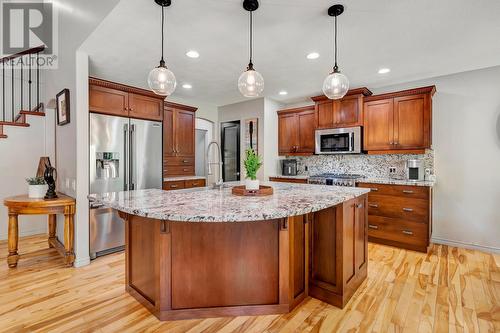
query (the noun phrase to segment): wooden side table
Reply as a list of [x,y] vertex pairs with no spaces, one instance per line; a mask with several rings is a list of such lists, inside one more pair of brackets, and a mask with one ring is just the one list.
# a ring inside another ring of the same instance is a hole
[[[8,209],[9,220],[8,231],[8,244],[9,254],[7,260],[9,268],[16,267],[19,259],[18,250],[18,215],[31,215],[48,214],[48,222],[49,236],[48,241],[49,247],[54,248],[64,257],[64,262],[68,267],[73,265],[75,255],[73,247],[74,239],[74,227],[75,199],[65,195],[57,193],[58,198],[49,200],[41,199],[34,199],[30,198],[26,195],[15,196],[4,199],[4,204]],[[56,214],[64,214],[65,218],[64,233],[64,246],[56,239]]]

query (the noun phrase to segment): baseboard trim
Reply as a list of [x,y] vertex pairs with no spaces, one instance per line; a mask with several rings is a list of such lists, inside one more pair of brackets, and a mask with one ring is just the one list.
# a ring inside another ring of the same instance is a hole
[[[20,230],[19,233],[19,237],[31,236],[38,235],[48,235],[47,231],[47,227],[40,227],[34,229],[24,230]],[[0,240],[7,240],[8,238],[8,233],[0,233]]]
[[75,268],[77,268],[85,266],[90,264],[90,256],[85,256],[87,257],[79,258],[75,258],[74,265]]
[[500,255],[500,248],[495,247],[485,246],[469,243],[458,241],[450,240],[434,237],[432,237],[431,240],[432,243],[440,244],[444,245],[464,248],[469,249],[477,250],[490,253],[499,253]]

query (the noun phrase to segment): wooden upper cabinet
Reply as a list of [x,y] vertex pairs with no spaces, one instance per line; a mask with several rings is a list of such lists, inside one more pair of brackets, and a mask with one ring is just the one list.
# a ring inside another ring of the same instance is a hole
[[420,94],[394,98],[394,144],[401,149],[417,149],[430,147],[431,116],[430,99],[430,94]]
[[278,141],[279,155],[310,155],[314,153],[315,147],[315,134],[316,114],[313,106],[306,107],[278,111]]
[[175,131],[174,129],[175,137],[175,147],[177,155],[176,156],[195,156],[195,114],[191,111],[187,111],[179,110],[174,113],[175,125]]
[[303,153],[309,153],[313,154],[315,150],[315,114],[314,110],[310,110],[297,113],[298,131],[298,152]]
[[131,93],[130,92],[129,97],[129,116],[135,118],[140,118],[152,120],[162,120],[163,103],[162,99]]
[[322,101],[317,103],[316,108],[317,118],[317,122],[316,127],[319,129],[329,128],[333,128],[335,123],[334,118],[334,104],[332,100]]
[[164,97],[155,94],[147,90],[133,87],[95,78],[89,78],[89,111],[91,112],[128,117],[151,120],[157,121],[162,119],[163,103]]
[[364,107],[364,150],[388,150],[393,148],[394,125],[393,118],[393,99],[387,99],[385,100],[380,100],[368,102],[365,102]]
[[108,88],[94,85],[90,85],[89,90],[89,111],[93,112],[104,113],[108,114],[121,116],[128,117],[129,113],[128,108],[128,93],[123,91]]
[[350,95],[352,96],[347,96],[340,100],[336,103],[334,103],[334,118],[336,127],[345,127],[362,126],[363,118],[363,100],[362,95]]
[[164,102],[163,129],[163,134],[164,156],[187,157],[194,157],[195,153],[195,112],[197,109],[192,107],[170,102]]
[[361,126],[363,125],[363,100],[365,96],[369,96],[373,93],[366,88],[352,89],[341,100],[331,100],[323,95],[312,97],[312,99],[316,104],[316,128],[320,129],[337,128]]
[[413,89],[369,97],[365,99],[364,108],[364,149],[370,153],[374,154],[381,153],[423,153],[426,149],[431,147],[432,141],[432,97],[435,92],[435,86]]
[[174,133],[173,135],[174,127],[174,109],[165,106],[163,120],[163,152],[164,156],[175,156],[174,141]]
[[290,113],[286,114],[279,114],[278,119],[278,145],[279,155],[287,155],[295,152],[296,148],[298,145],[298,129],[297,118],[295,113]]

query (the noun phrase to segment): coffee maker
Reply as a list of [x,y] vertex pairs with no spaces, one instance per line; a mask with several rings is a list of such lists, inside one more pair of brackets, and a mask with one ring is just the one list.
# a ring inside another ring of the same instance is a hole
[[408,180],[413,181],[423,181],[425,176],[425,172],[423,160],[417,159],[411,159],[406,161],[406,175]]
[[282,160],[282,175],[285,176],[296,176],[297,174],[297,160],[293,159],[286,159]]

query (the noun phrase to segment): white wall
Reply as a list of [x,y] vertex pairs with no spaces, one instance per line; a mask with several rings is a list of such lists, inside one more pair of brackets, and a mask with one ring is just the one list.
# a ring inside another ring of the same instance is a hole
[[278,156],[278,118],[277,111],[283,108],[281,104],[275,101],[266,98],[264,102],[264,143],[265,147],[264,156],[265,163],[264,164],[264,179],[266,180],[270,177],[281,173],[280,170],[280,160]]
[[437,90],[433,100],[433,146],[435,153],[435,170],[438,182],[434,189],[433,214],[433,241],[441,243],[450,243],[486,249],[500,252],[500,70],[500,66],[445,76],[377,89],[371,89],[375,93],[385,92],[436,84]]
[[[0,199],[10,196],[27,193],[28,186],[24,178],[33,177],[36,175],[40,156],[49,156],[53,164],[54,162],[53,144],[54,126],[54,114],[53,110],[46,110],[46,117],[28,116],[27,121],[31,126],[29,127],[14,127],[4,126],[4,133],[8,135],[8,139],[0,139],[0,185]],[[47,216],[19,216],[19,232],[20,236],[25,236],[47,232]],[[0,240],[7,240],[8,230],[8,216],[6,207],[0,204]]]
[[[266,162],[264,154],[265,150],[264,135],[265,130],[264,127],[264,122],[265,98],[259,98],[251,100],[219,107],[219,127],[222,122],[235,121],[240,121],[240,167],[241,181],[245,178],[246,173],[243,164],[245,157],[245,120],[253,118],[258,118],[258,154],[262,156],[264,165]],[[264,166],[257,172],[257,178],[260,180],[264,180]]]

